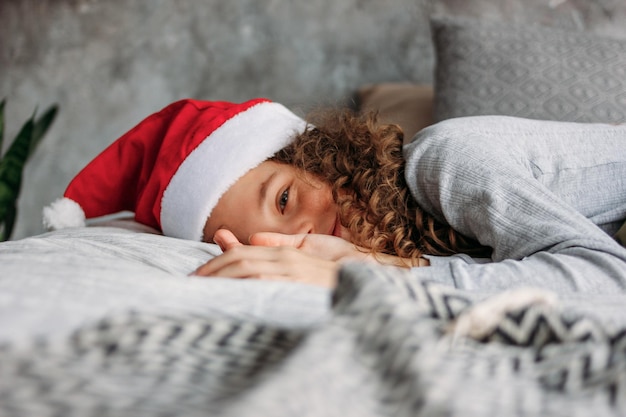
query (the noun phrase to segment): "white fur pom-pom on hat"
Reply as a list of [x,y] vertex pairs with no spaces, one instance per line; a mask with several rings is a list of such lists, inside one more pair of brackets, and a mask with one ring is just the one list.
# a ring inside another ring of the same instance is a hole
[[45,228],[50,231],[68,228],[84,227],[86,223],[85,213],[78,203],[68,198],[59,198],[48,206],[43,209],[43,223]]

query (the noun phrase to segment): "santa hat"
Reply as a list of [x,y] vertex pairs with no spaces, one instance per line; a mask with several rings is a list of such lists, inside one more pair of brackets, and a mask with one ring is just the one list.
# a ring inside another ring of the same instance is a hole
[[49,230],[84,226],[87,219],[125,211],[134,211],[136,221],[157,229],[169,236],[193,240],[202,240],[205,222],[220,198],[239,178],[293,141],[294,137],[306,129],[306,122],[281,105],[265,99],[255,99],[240,104],[191,100],[181,100],[148,117],[112,144],[93,160],[71,181],[63,197],[44,209],[44,224]]

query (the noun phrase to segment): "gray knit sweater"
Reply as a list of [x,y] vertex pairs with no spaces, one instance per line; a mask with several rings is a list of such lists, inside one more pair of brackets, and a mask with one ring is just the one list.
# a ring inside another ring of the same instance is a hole
[[626,125],[620,126],[539,121],[499,116],[482,116],[444,121],[419,132],[411,143],[405,146],[406,176],[412,192],[419,205],[464,234],[494,248],[492,259],[487,263],[462,255],[447,257],[430,257],[431,267],[413,269],[416,276],[467,289],[494,291],[519,286],[537,286],[558,291],[612,292],[626,290],[626,250],[611,237],[626,220]]

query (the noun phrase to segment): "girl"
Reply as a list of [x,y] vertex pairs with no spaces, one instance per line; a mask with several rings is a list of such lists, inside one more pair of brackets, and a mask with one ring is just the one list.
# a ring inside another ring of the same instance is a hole
[[[340,228],[332,232],[302,226],[291,217],[306,202],[291,201],[290,178],[277,185],[276,198],[280,209],[275,211],[278,220],[287,222],[283,227],[271,224],[242,230],[220,217],[220,207],[245,180],[226,193],[207,223],[207,235],[211,235],[219,223],[234,232],[218,231],[213,239],[227,252],[197,269],[196,274],[295,280],[333,285],[340,262],[347,259],[365,259],[393,265],[422,266],[431,263],[431,268],[414,269],[414,275],[468,289],[498,290],[517,285],[534,285],[562,291],[612,291],[626,288],[626,252],[612,237],[626,220],[626,126],[536,121],[497,116],[449,120],[421,131],[401,154],[402,134],[396,126],[378,125],[372,115],[359,117],[346,112],[330,112],[271,160],[295,168],[294,178],[308,173],[312,188],[336,203]],[[494,263],[486,264],[463,255],[441,258],[456,253],[490,256]],[[328,237],[309,235],[319,232],[341,236],[360,248]],[[252,232],[274,229],[288,234],[304,233],[294,237]],[[279,248],[244,247],[239,242]],[[306,254],[290,251],[281,246],[297,247]],[[227,212],[237,210],[232,203]]]
[[[309,125],[278,104],[260,100],[238,105],[187,100],[172,105],[148,119],[121,138],[79,174],[66,191],[66,198],[84,206],[98,200],[97,210],[80,208],[90,217],[125,209],[134,211],[137,220],[177,237],[217,242],[225,252],[194,271],[197,275],[291,280],[333,287],[342,261],[361,260],[414,268],[415,277],[435,280],[464,288],[499,289],[519,285],[536,285],[561,290],[609,291],[626,288],[626,251],[610,237],[626,219],[626,127],[525,120],[498,116],[449,120],[423,130],[402,152],[402,133],[397,126],[379,125],[372,115],[359,117],[344,111],[330,111]],[[94,173],[115,165],[133,168],[116,182],[107,176],[105,198],[93,196]],[[491,264],[477,261],[466,255],[491,256]],[[53,214],[47,212],[48,224],[54,227]],[[124,158],[129,148],[141,150]]]

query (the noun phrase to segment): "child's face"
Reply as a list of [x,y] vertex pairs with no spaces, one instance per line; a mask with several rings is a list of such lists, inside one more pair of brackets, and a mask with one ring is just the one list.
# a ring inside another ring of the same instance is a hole
[[247,244],[251,235],[257,232],[277,232],[285,234],[313,233],[339,236],[347,240],[348,236],[347,230],[339,223],[337,206],[333,200],[330,186],[311,176],[305,176],[294,167],[270,161],[266,161],[243,176],[221,197],[205,225],[203,241],[212,242],[215,232],[219,229],[228,229],[243,243]]

